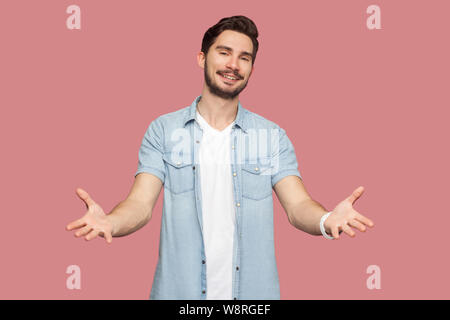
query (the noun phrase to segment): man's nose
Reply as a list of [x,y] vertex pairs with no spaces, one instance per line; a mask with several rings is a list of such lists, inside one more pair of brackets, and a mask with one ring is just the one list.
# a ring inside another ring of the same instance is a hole
[[239,68],[238,59],[240,58],[236,57],[230,57],[226,66],[231,69],[237,73],[239,72]]

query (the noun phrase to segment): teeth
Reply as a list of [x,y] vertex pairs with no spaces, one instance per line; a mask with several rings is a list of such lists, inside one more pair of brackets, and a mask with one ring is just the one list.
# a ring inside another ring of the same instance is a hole
[[230,76],[224,74],[223,76],[226,78],[233,80],[236,80],[238,78],[234,78]]

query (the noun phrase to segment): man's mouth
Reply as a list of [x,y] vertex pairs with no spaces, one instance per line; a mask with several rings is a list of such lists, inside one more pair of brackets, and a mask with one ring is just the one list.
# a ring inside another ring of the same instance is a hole
[[241,79],[233,74],[227,73],[219,73],[221,72],[217,73],[225,80],[231,82],[235,82],[239,80]]

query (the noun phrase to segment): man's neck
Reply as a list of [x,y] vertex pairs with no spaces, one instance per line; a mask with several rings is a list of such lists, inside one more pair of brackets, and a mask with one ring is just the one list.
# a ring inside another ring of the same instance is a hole
[[234,121],[237,115],[238,105],[239,100],[237,96],[231,100],[227,100],[213,95],[209,92],[204,92],[208,90],[205,89],[197,106],[197,110],[200,114],[208,123],[212,127],[220,131],[224,129]]

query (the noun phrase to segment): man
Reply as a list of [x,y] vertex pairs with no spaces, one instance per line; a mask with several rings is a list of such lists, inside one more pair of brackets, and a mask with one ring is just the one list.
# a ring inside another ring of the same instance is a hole
[[139,164],[129,196],[106,215],[83,189],[75,190],[88,208],[86,215],[66,226],[68,230],[77,229],[75,235],[90,240],[100,235],[110,244],[113,237],[128,235],[145,225],[151,218],[153,207],[164,184],[164,198],[159,253],[150,299],[280,299],[279,284],[274,249],[272,188],[276,194],[293,226],[308,233],[338,239],[341,231],[352,237],[356,234],[351,227],[365,232],[367,226],[373,226],[373,222],[354,210],[352,205],[362,194],[363,188],[359,187],[329,213],[307,193],[300,176],[293,146],[283,129],[274,123],[243,108],[239,101],[239,94],[246,86],[253,71],[258,45],[258,31],[253,22],[244,16],[234,16],[221,20],[204,34],[202,48],[197,57],[199,66],[204,70],[205,81],[202,92],[188,107],[160,116],[150,124],[144,136],[139,153]]

